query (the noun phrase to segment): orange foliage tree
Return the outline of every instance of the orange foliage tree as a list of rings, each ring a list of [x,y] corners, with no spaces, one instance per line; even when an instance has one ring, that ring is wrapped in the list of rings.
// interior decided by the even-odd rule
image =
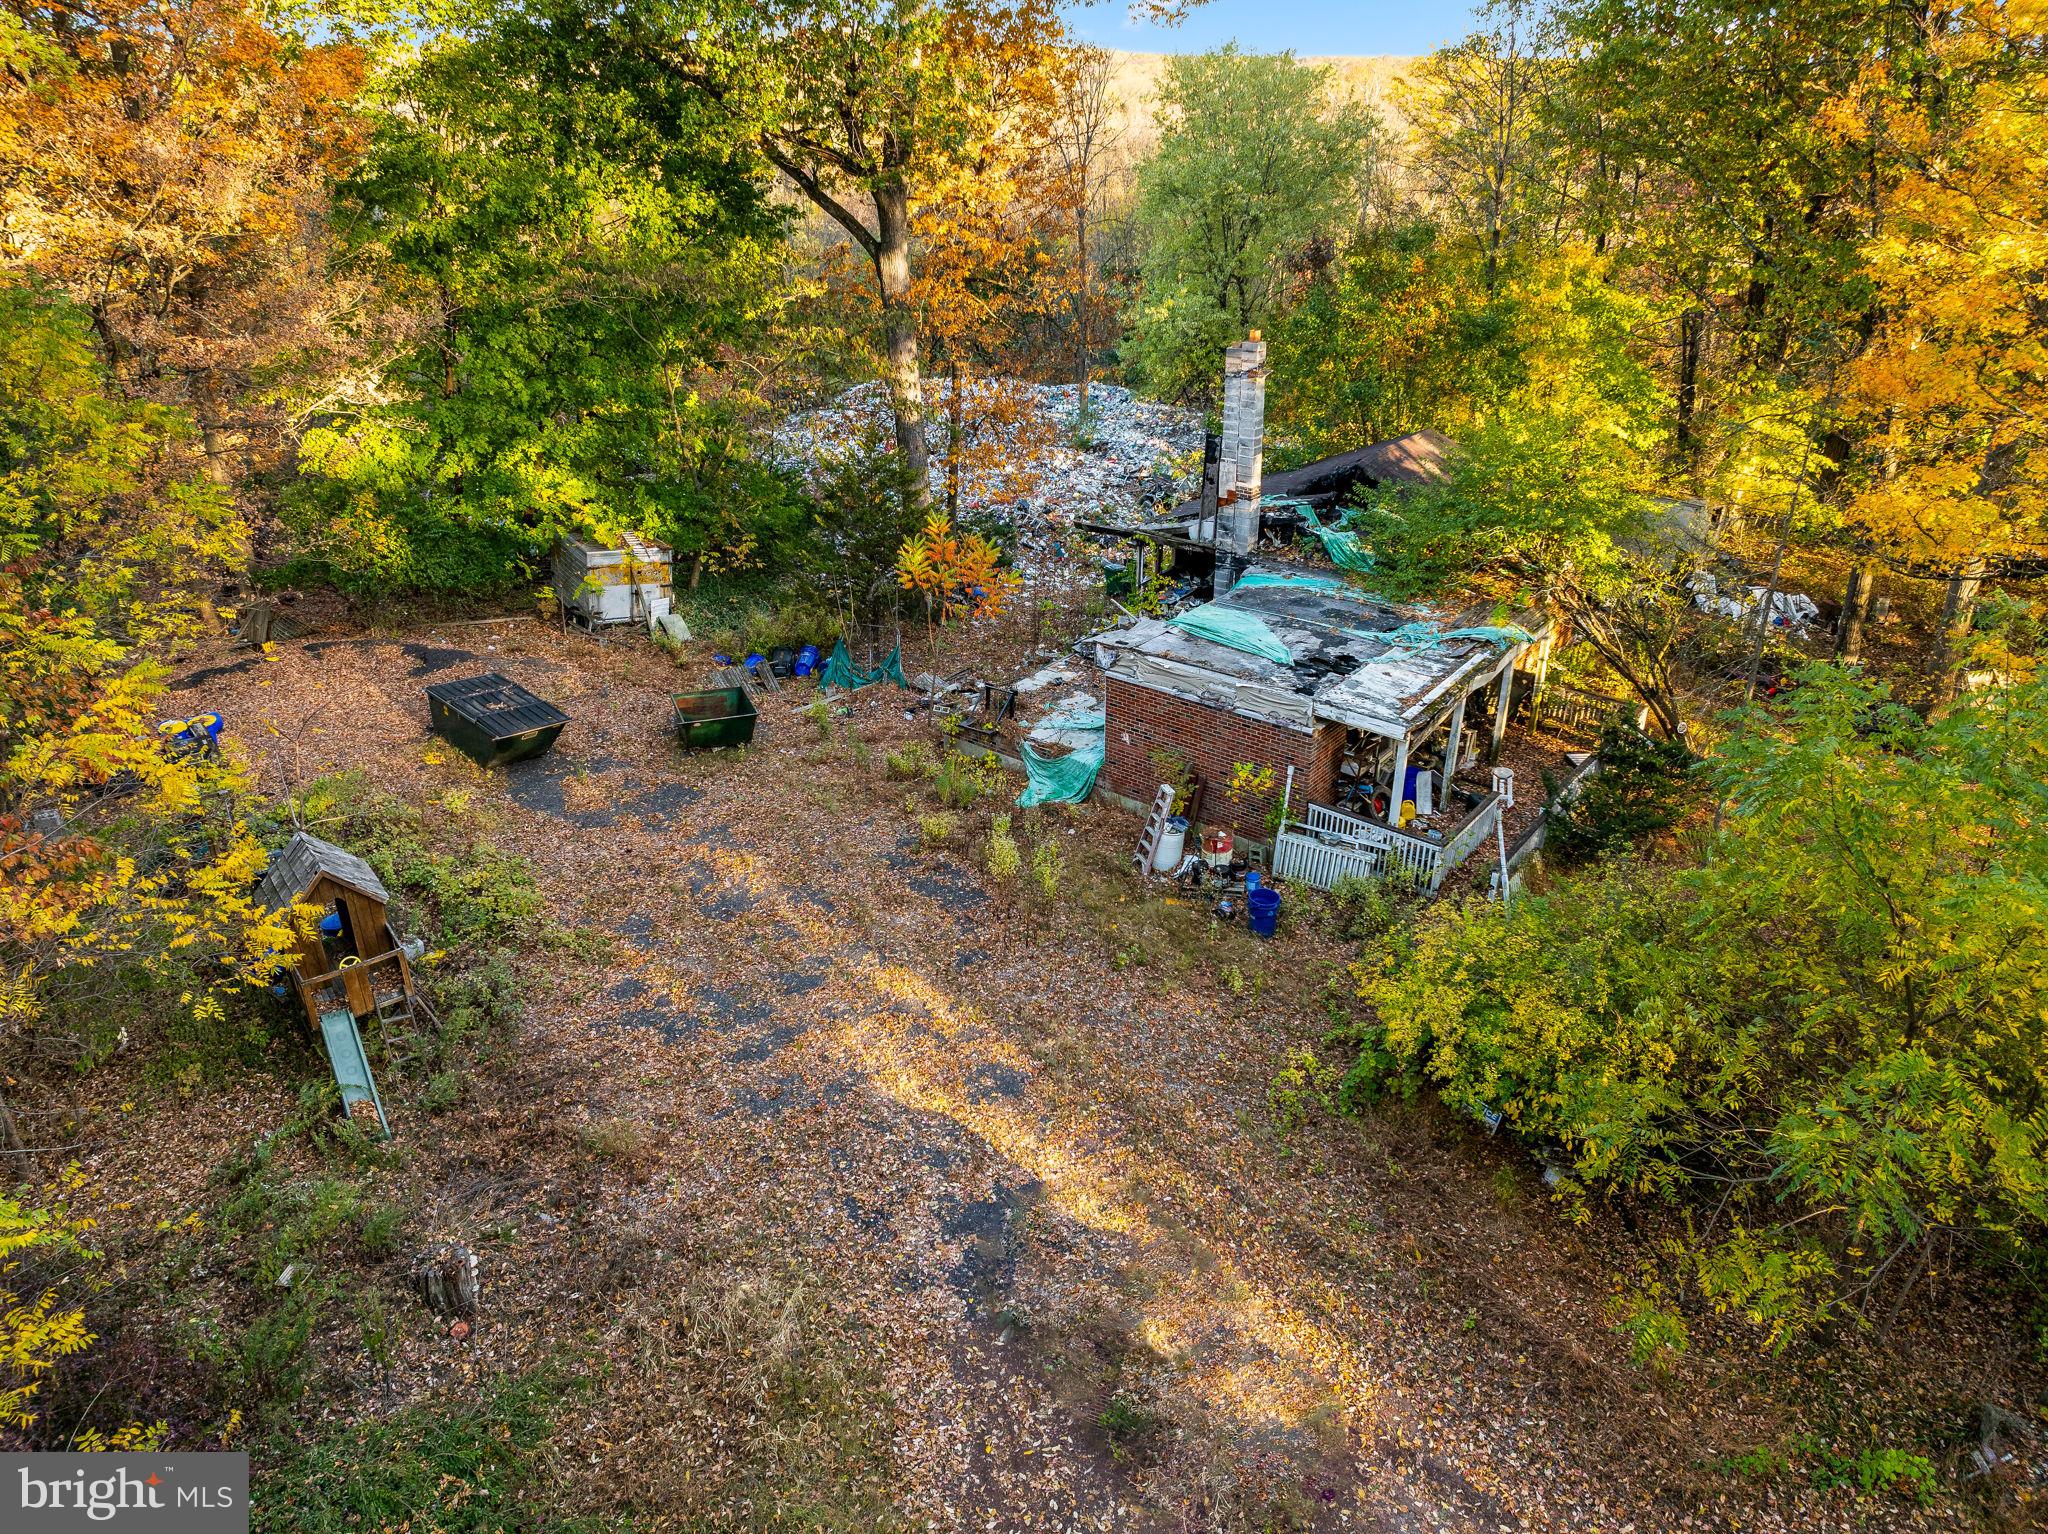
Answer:
[[[0,286],[0,589],[0,1043],[25,1030],[62,1027],[51,1043],[59,1052],[120,1024],[116,999],[149,996],[156,1016],[174,1006],[202,1019],[220,1017],[225,993],[268,974],[292,937],[286,923],[251,900],[265,853],[238,809],[248,780],[230,759],[163,732],[156,717],[167,673],[161,659],[188,641],[204,616],[202,585],[241,565],[247,533],[228,496],[201,473],[188,422],[168,407],[113,398],[89,340],[89,322],[73,305]],[[0,1092],[0,1145],[21,1149],[4,1091]]]
[[[960,534],[946,515],[933,512],[922,529],[905,540],[898,554],[898,580],[903,589],[917,593],[923,599],[935,668],[938,662],[938,628],[956,618],[971,620],[1000,614],[1020,579],[1014,572],[1000,568],[1000,551],[989,540],[976,533]]]
[[[364,55],[349,44],[311,45],[278,35],[247,0],[99,0],[79,5],[13,0],[0,18],[0,262],[59,288],[89,314],[100,351],[124,394],[185,406],[199,423],[209,475],[226,482],[250,444],[232,439],[236,412],[259,370],[333,346],[333,313],[348,302],[323,260],[328,185],[361,151],[365,126],[352,108],[363,81]]]

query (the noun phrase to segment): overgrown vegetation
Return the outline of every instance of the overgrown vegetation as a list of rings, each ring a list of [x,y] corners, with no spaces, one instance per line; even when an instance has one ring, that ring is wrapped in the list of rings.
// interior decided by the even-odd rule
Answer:
[[[1571,1173],[1561,1189],[1574,1209],[1605,1197],[1662,1198],[1685,1212],[1690,1231],[1667,1255],[1707,1305],[1748,1319],[1774,1348],[1834,1315],[1881,1321],[1905,1302],[1929,1265],[1964,1257],[2038,1265],[2048,1230],[2048,1134],[2042,992],[2048,853],[2033,806],[2048,758],[2048,683],[1975,698],[1929,722],[1890,701],[1883,686],[1819,668],[1803,676],[1779,716],[1754,716],[1710,769],[1727,817],[1704,865],[1603,861],[1507,908],[1482,902],[1442,911],[1358,969],[1371,1018],[1344,1031],[1357,1053],[1344,1089],[1354,1105],[1391,1086],[1408,1092],[1428,1083],[1462,1113],[1499,1113],[1518,1134],[1552,1147]],[[1655,1311],[1637,1310],[1634,1335],[1668,1347]]]

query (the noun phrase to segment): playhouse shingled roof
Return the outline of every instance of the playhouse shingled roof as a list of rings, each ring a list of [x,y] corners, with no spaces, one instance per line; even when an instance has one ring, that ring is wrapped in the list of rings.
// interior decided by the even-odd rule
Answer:
[[[264,909],[279,910],[303,898],[322,874],[378,902],[388,902],[388,891],[366,860],[331,843],[299,830],[274,856],[256,891],[256,900]]]

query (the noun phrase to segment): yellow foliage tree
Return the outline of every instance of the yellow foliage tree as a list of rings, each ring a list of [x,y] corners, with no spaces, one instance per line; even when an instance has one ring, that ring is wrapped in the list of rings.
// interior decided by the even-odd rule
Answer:
[[[16,1294],[12,1281],[30,1253],[53,1254],[60,1251],[89,1256],[82,1239],[92,1222],[58,1211],[31,1209],[0,1196],[0,1426],[26,1431],[37,1419],[30,1406],[44,1378],[59,1360],[84,1350],[94,1339],[85,1324],[82,1308],[63,1303],[55,1289],[46,1287],[33,1294]]]
[[[52,987],[60,984],[73,1013],[89,1011],[94,985],[137,973],[171,987],[202,1015],[219,1007],[218,992],[267,975],[292,938],[283,919],[255,908],[251,893],[265,854],[236,807],[247,786],[243,770],[216,751],[158,728],[167,657],[189,642],[205,618],[202,584],[240,563],[247,532],[228,499],[199,469],[188,423],[175,411],[111,398],[78,310],[29,291],[0,290],[0,557],[0,1040],[45,1018]],[[0,1094],[0,1141],[20,1145]]]
[[[1970,0],[1955,8],[1951,25],[1929,31],[1923,56],[1874,58],[1851,93],[1831,105],[1824,123],[1837,138],[1865,149],[1875,169],[1871,197],[1882,200],[1863,254],[1874,291],[1875,332],[1844,372],[1843,414],[1863,440],[1845,511],[1854,530],[1895,559],[1955,572],[2048,553],[2048,328],[2048,154],[2048,77],[2034,64],[2048,40],[2048,11]]]

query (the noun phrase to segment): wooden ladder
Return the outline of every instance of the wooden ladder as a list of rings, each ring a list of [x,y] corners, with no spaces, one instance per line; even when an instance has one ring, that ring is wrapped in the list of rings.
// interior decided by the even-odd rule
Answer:
[[[1136,848],[1132,855],[1132,861],[1142,877],[1151,871],[1154,856],[1165,832],[1166,822],[1172,815],[1176,789],[1170,784],[1160,784]]]

